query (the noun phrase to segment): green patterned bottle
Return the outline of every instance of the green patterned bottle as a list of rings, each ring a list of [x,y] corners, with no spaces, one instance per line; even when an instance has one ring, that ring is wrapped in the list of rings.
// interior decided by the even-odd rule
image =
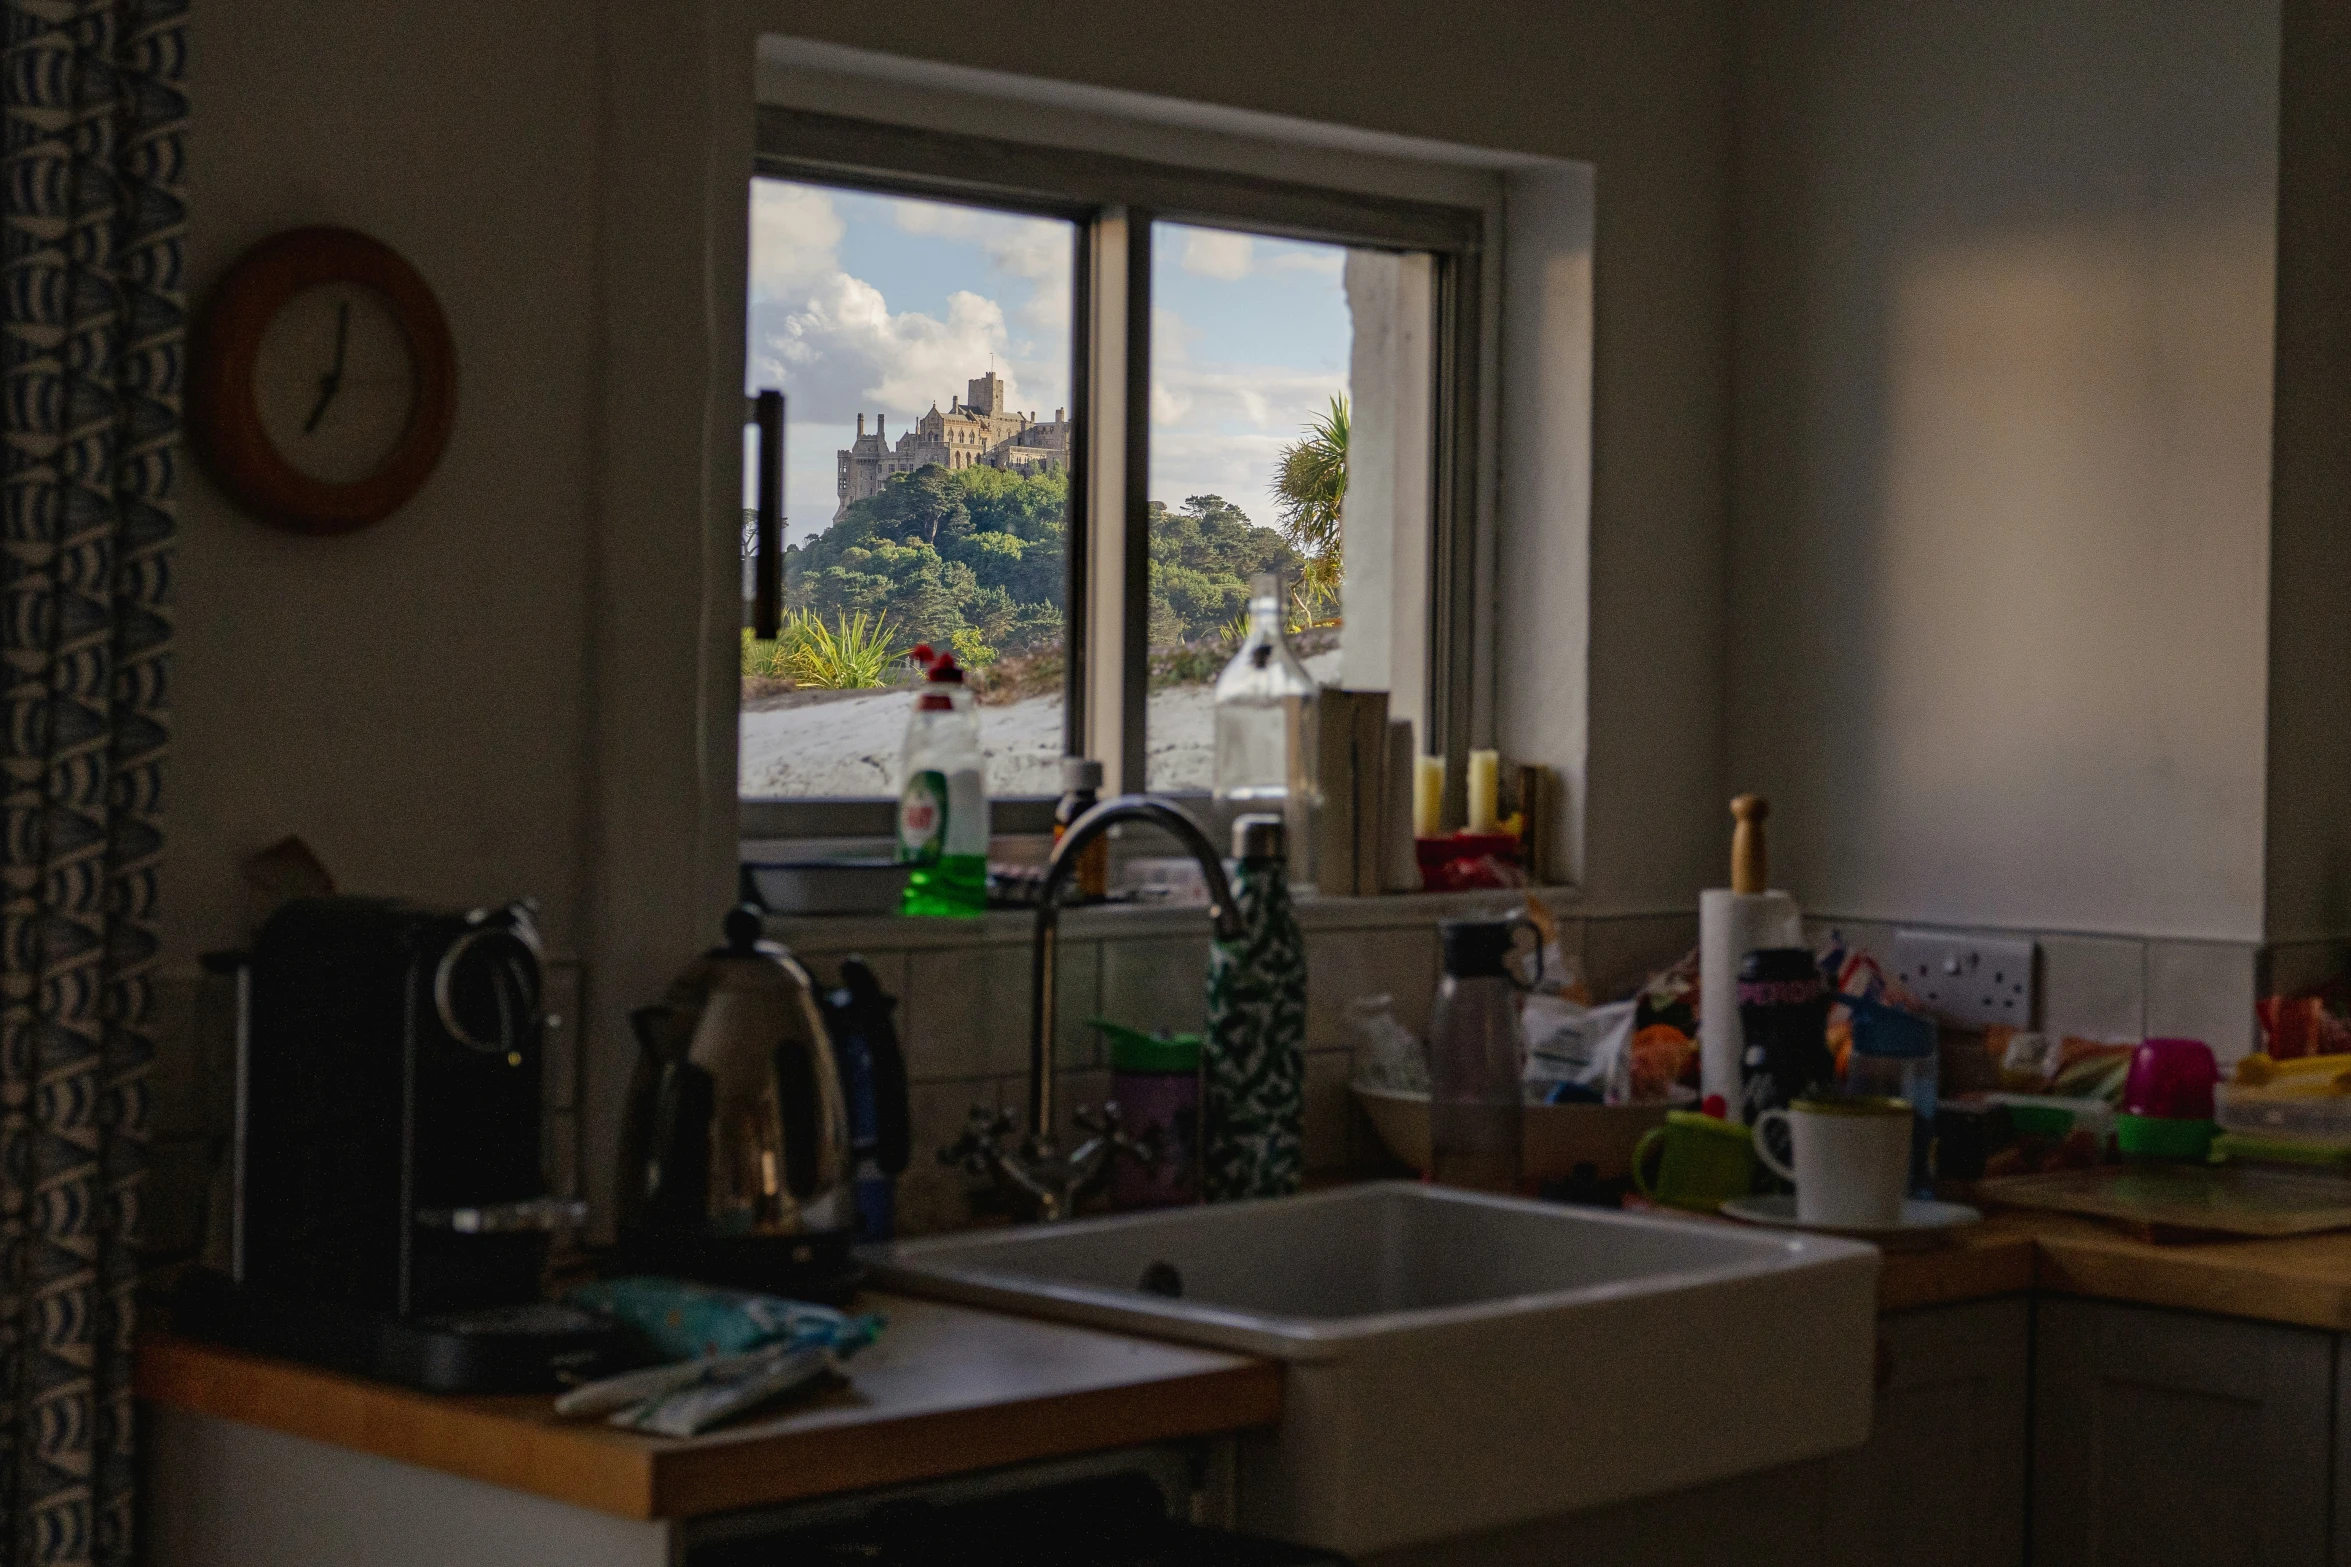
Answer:
[[[1247,815],[1236,821],[1234,894],[1246,934],[1239,941],[1218,941],[1211,951],[1208,980],[1208,1018],[1203,1054],[1204,1081],[1202,1175],[1205,1199],[1212,1202],[1291,1194],[1299,1189],[1302,1172],[1306,966],[1303,939],[1291,907],[1286,875],[1284,823],[1277,815]]]

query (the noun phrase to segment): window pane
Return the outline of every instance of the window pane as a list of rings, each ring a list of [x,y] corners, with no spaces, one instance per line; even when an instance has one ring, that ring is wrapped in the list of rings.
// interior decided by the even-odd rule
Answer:
[[[1161,222],[1152,231],[1150,670],[1146,743],[1149,788],[1206,791],[1213,781],[1212,685],[1239,642],[1251,574],[1277,568],[1290,591],[1290,637],[1311,675],[1324,684],[1390,691],[1393,716],[1418,720],[1424,687],[1433,266],[1430,259]]]
[[[787,395],[785,631],[772,643],[752,639],[750,552],[757,469],[756,434],[746,430],[744,636],[739,789],[746,799],[895,796],[899,754],[915,672],[905,655],[918,641],[955,649],[979,693],[992,796],[1057,793],[1063,741],[1062,681],[1074,229],[1068,221],[762,178],[751,183],[747,390],[780,389]]]

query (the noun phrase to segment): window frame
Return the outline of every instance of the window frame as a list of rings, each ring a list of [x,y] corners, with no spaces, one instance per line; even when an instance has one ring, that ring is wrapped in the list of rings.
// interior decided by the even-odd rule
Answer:
[[[1152,225],[1164,221],[1365,249],[1430,253],[1436,275],[1428,576],[1431,598],[1422,751],[1447,758],[1448,809],[1457,815],[1478,717],[1480,484],[1495,323],[1483,287],[1492,241],[1487,210],[1065,147],[1026,143],[766,103],[757,110],[752,176],[1056,217],[1076,224],[1072,310],[1070,495],[1065,548],[1064,754],[1087,755],[1099,704],[1116,703],[1118,755],[1100,758],[1121,789],[1143,787],[1148,676],[1148,487]],[[738,798],[744,839],[887,836],[894,828],[895,802],[870,798]],[[1105,333],[1100,268],[1122,259],[1121,428],[1096,427],[1096,361]],[[1098,603],[1093,571],[1109,518],[1095,519],[1094,455],[1115,440],[1121,459],[1120,573],[1115,604]],[[992,797],[992,831],[1001,834],[1049,830],[1051,798]],[[1100,673],[1104,617],[1118,636],[1116,693]]]

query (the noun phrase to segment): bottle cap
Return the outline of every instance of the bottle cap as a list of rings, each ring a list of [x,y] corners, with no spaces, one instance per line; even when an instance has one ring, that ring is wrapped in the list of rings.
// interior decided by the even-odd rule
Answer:
[[[1090,757],[1063,757],[1061,764],[1061,783],[1063,792],[1098,791],[1103,782],[1104,770],[1101,762]]]
[[[1496,976],[1508,978],[1507,964],[1519,918],[1473,919],[1449,919],[1440,922],[1444,972],[1458,978]]]
[[[1249,814],[1238,817],[1233,824],[1232,839],[1234,857],[1244,860],[1286,859],[1286,830],[1281,816],[1269,814]]]
[[[911,650],[909,656],[926,671],[926,679],[931,682],[963,684],[965,674],[950,650],[934,649],[929,643],[919,643]]]

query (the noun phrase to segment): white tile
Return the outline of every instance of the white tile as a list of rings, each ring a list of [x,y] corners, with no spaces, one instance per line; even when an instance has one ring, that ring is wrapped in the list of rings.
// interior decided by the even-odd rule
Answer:
[[[1104,940],[1101,947],[1101,1015],[1126,1025],[1153,1031],[1198,1031],[1205,1023],[1207,965],[1210,946],[1207,936],[1191,937],[1155,937],[1136,940]]]
[[[900,1179],[897,1196],[897,1232],[905,1237],[963,1228],[971,1222],[970,1190],[985,1181],[940,1163],[938,1152],[961,1136],[974,1103],[993,1109],[998,1105],[996,1082],[984,1079],[976,1081],[916,1083],[910,1090],[910,1123],[912,1143],[908,1169]]]
[[[2224,1065],[2252,1051],[2255,1042],[2255,983],[2258,949],[2250,944],[2156,940],[2147,943],[2145,1030],[2150,1037],[2196,1037],[2207,1042]]]
[[[1416,1033],[1424,1033],[1439,971],[1439,941],[1434,923],[1399,929],[1318,931],[1307,935],[1308,986],[1306,1039],[1310,1048],[1351,1047],[1355,1043],[1349,1023],[1349,1007],[1357,998],[1385,994],[1391,998],[1397,1019]]]
[[[1629,996],[1651,976],[1683,958],[1697,943],[1697,917],[1695,913],[1591,918],[1585,922],[1585,978],[1597,1001],[1605,1002]]]
[[[2147,972],[2146,943],[2134,939],[2060,935],[2040,937],[2040,1027],[2047,1032],[2101,1040],[2134,1041],[2146,1035]]]
[[[1347,1088],[1351,1075],[1351,1052],[1343,1049],[1308,1051],[1305,1062],[1305,1108],[1303,1132],[1303,1163],[1309,1174],[1344,1171],[1354,1165],[1351,1130],[1353,1107]]]
[[[901,1037],[912,1080],[928,1080],[981,1077],[1027,1067],[1026,952],[1006,946],[967,946],[910,952]]]

